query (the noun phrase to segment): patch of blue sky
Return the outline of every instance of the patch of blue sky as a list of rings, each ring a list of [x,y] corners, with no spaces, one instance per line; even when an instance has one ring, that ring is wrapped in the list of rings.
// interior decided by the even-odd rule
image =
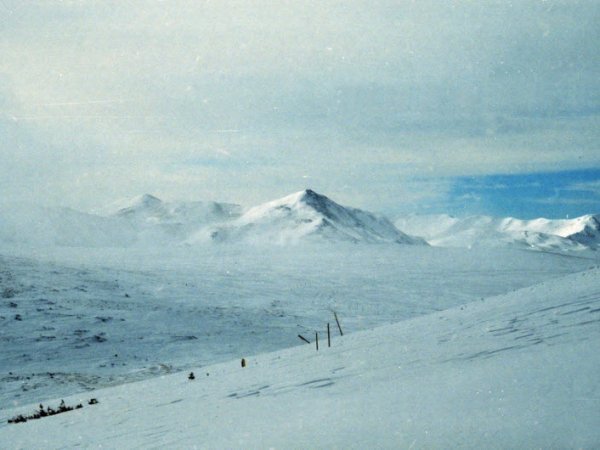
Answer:
[[[459,216],[474,214],[484,214],[496,216],[509,216],[527,219],[538,217],[559,218],[574,217],[586,214],[600,212],[600,168],[589,169],[519,174],[502,174],[472,177],[456,177],[448,195],[453,213]]]

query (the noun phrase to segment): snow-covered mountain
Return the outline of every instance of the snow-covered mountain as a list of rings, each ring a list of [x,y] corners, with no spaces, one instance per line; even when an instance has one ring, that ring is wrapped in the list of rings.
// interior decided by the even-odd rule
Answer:
[[[398,218],[394,224],[384,217],[359,209],[343,206],[322,195],[308,189],[245,210],[240,205],[207,201],[183,202],[166,202],[150,194],[118,201],[87,214],[72,209],[10,203],[0,203],[0,242],[12,245],[79,247],[120,247],[143,246],[155,247],[215,242],[273,243],[283,245],[307,241],[417,244],[450,247],[491,247],[506,246],[538,250],[559,251],[576,251],[600,248],[600,215],[586,215],[573,219],[551,220],[542,218],[531,220],[474,216],[461,219],[446,215],[422,216],[414,215]]]
[[[266,242],[284,244],[317,239],[321,240],[378,243],[382,242],[393,243],[426,245],[422,239],[409,236],[401,232],[386,218],[358,209],[342,206],[323,195],[308,189],[251,208],[240,217],[229,224],[202,230],[190,242],[208,240]]]
[[[514,218],[498,218],[487,216],[473,216],[461,219],[446,215],[411,215],[396,220],[395,224],[400,230],[423,237],[430,244],[436,246],[461,247],[490,246],[514,246],[541,250],[574,251],[590,249],[597,249],[600,245],[600,220],[598,215],[587,215],[572,219],[564,219],[554,220],[542,218],[530,220],[522,220]]]
[[[239,205],[226,203],[197,201],[191,202],[165,202],[149,193],[129,200],[119,201],[105,207],[97,212],[105,216],[118,218],[130,224],[137,232],[139,241],[154,245],[161,244],[179,243],[187,239],[200,228],[229,221],[240,216],[242,209]]]
[[[153,196],[147,194],[131,199],[117,202],[90,213],[81,212],[68,208],[56,208],[11,202],[0,203],[0,242],[15,245],[74,247],[129,247],[134,245],[153,246],[180,243],[203,226],[228,221],[240,216],[241,210],[240,205],[212,202],[188,202],[172,203],[164,202]]]
[[[124,202],[120,201],[107,206],[98,211],[100,215],[121,217],[139,225],[177,224],[185,227],[190,226],[197,227],[204,224],[226,221],[238,217],[241,213],[242,209],[239,205],[226,203],[196,201],[192,202],[165,202],[150,194],[145,194]]]
[[[600,248],[600,214],[598,215],[587,215],[573,220],[578,220],[575,227],[577,231],[566,236],[571,240],[596,249]]]

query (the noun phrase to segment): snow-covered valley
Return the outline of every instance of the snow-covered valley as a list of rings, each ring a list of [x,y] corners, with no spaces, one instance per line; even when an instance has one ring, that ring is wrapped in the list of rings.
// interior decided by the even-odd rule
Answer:
[[[419,246],[347,246],[295,246],[291,248],[233,247],[178,249],[166,252],[125,249],[47,249],[34,259],[5,255],[0,258],[3,296],[0,308],[3,353],[0,392],[2,408],[25,402],[152,376],[157,374],[296,345],[298,333],[308,333],[332,318],[332,310],[338,311],[350,333],[448,308],[590,267],[595,261],[576,257],[498,249],[491,253],[483,250],[441,249]]]
[[[407,447],[420,448],[593,447],[598,441],[598,368],[600,280],[594,216],[568,221],[471,220],[410,218],[395,226],[384,217],[338,204],[310,189],[251,208],[217,202],[167,203],[149,195],[110,206],[96,215],[67,210],[30,209],[0,216],[0,416],[1,448],[61,447],[78,446],[202,448],[319,447]],[[33,412],[37,403],[81,402],[93,395],[101,404],[23,424],[7,424],[8,418]],[[508,231],[536,237],[535,246],[505,238]],[[322,336],[319,354],[298,338],[299,334],[313,341],[315,330]],[[334,331],[334,346],[327,349],[324,331],[328,322]],[[339,338],[332,312],[337,312],[346,336]],[[557,237],[549,247],[534,233]],[[442,235],[456,240],[447,247],[434,237]],[[240,373],[239,360],[246,357],[250,365]],[[186,380],[190,370],[196,372],[196,381]]]
[[[66,397],[67,404],[84,403],[83,409],[14,425],[5,423],[12,415],[34,411],[36,403],[1,412],[0,438],[7,448],[70,448],[74,447],[149,448],[597,448],[600,443],[600,383],[597,376],[600,360],[597,345],[600,339],[600,272],[598,268],[559,278],[501,296],[475,301],[461,306],[342,337],[334,336],[331,349],[322,344],[318,353],[311,344],[249,357],[247,367],[242,368],[238,359],[221,364],[192,368],[197,378],[189,381],[187,372],[165,375],[154,379]],[[92,396],[100,402],[96,406],[85,403]]]

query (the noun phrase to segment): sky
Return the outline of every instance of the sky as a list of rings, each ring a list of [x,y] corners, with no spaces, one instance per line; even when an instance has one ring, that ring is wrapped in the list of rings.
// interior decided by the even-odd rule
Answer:
[[[252,205],[310,187],[344,204],[394,215],[409,213],[435,213],[562,217],[600,212],[600,4],[597,0],[543,1],[397,1],[122,0],[0,0],[0,197],[4,200],[41,203],[90,210],[118,199],[150,193],[166,200],[217,200]]]

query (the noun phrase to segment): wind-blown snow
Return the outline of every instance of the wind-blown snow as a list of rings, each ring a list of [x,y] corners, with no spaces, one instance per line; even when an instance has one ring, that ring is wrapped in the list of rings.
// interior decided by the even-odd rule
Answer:
[[[78,247],[125,247],[133,245],[138,239],[136,231],[132,225],[118,218],[108,217],[101,217],[76,211],[68,208],[47,208],[34,205],[7,203],[2,203],[0,207],[0,243],[4,246],[27,246],[31,248],[45,248],[51,246]]]
[[[189,381],[185,372],[66,398],[67,404],[81,403],[94,396],[100,403],[75,411],[18,425],[7,425],[6,420],[15,413],[31,413],[36,405],[1,412],[0,437],[6,448],[60,447],[153,448],[561,448],[598,448],[600,444],[600,352],[600,269],[596,268],[500,296],[387,326],[342,337],[335,335],[330,349],[322,341],[319,353],[309,344],[278,352],[247,357],[249,367],[241,368],[238,359],[228,363],[193,369],[197,380]]]
[[[176,245],[181,243],[200,228],[212,224],[232,220],[240,215],[241,207],[233,204],[210,202],[164,202],[153,196],[147,194],[136,198],[118,202],[98,210],[93,214],[85,213],[66,208],[51,208],[11,203],[0,204],[0,243],[41,248],[49,246],[76,247],[130,247],[134,246],[149,247]]]
[[[241,207],[235,204],[211,202],[165,202],[149,194],[134,198],[126,203],[121,203],[105,209],[103,215],[122,217],[138,223],[157,224],[165,224],[169,223],[184,224],[199,226],[205,224],[227,220],[238,217],[241,212]]]

